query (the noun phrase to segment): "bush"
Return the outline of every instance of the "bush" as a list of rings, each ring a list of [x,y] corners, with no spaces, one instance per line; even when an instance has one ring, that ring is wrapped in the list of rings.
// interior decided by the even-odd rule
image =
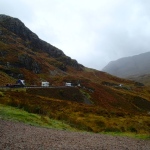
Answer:
[[[34,113],[41,114],[41,107],[40,106],[36,106],[34,112]]]
[[[132,132],[137,133],[137,129],[134,127],[129,127],[129,131]]]
[[[106,123],[100,120],[97,120],[96,123],[99,127],[105,127],[106,125],[104,124]]]
[[[59,90],[59,94],[62,96],[64,96],[64,91],[63,90]]]
[[[105,132],[120,132],[120,129],[119,129],[115,127],[107,127],[105,130]]]
[[[4,93],[2,92],[0,92],[0,97],[4,97]]]

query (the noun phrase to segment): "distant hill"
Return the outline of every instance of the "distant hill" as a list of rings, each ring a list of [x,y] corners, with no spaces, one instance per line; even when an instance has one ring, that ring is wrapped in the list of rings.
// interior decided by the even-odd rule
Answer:
[[[108,73],[119,77],[126,78],[130,76],[150,74],[150,66],[149,68],[150,62],[150,52],[145,52],[147,53],[144,53],[137,55],[129,57],[122,58],[115,61],[110,62],[109,64],[105,66],[102,70],[103,71]]]

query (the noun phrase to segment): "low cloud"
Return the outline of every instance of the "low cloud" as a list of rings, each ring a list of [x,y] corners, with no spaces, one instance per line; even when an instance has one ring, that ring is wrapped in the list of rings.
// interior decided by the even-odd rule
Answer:
[[[0,13],[12,16],[18,18],[24,22],[26,26],[30,28],[34,32],[42,39],[64,51],[65,54],[75,59],[80,63],[88,67],[94,68],[100,70],[110,61],[124,57],[138,54],[149,51],[150,27],[150,1],[146,0],[143,1],[139,0],[113,0],[71,0],[73,1],[67,0],[35,0],[31,1],[27,0],[1,0],[0,2],[1,8]]]

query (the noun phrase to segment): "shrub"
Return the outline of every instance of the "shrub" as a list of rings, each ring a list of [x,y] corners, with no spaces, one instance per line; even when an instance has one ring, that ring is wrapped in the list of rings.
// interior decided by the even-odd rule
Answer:
[[[129,126],[129,131],[132,132],[137,133],[137,129],[136,128],[131,126],[130,128]]]
[[[64,91],[63,90],[59,90],[59,94],[62,96],[64,96]]]
[[[0,91],[0,97],[4,97],[4,93]]]
[[[120,132],[120,129],[115,127],[107,127],[106,129],[105,127],[105,132]]]
[[[35,108],[35,112],[34,113],[40,114],[41,112],[41,107],[40,106],[36,106]]]
[[[96,123],[99,127],[105,127],[106,125],[104,124],[106,123],[100,120],[97,120]]]

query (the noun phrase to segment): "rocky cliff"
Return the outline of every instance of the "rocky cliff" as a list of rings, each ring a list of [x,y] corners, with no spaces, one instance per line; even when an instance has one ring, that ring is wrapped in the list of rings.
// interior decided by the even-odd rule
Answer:
[[[78,70],[82,70],[83,66],[76,61],[65,55],[61,50],[42,40],[34,33],[23,24],[19,19],[4,15],[0,15],[0,41],[1,47],[0,54],[3,58],[5,57],[10,64],[10,66],[21,67],[31,70],[35,73],[39,73],[42,71],[42,67],[38,61],[38,55],[44,53],[48,54],[49,59],[50,58],[54,58],[53,65],[52,63],[50,64],[64,71],[67,71],[67,66],[73,67],[74,69]],[[12,60],[11,60],[7,57],[10,57],[11,53],[8,49],[16,49],[16,53],[18,53],[18,56],[15,55],[14,59]],[[5,61],[1,59],[0,65],[1,64],[6,64],[5,59]],[[5,47],[7,47],[7,49],[5,52]],[[36,59],[35,57],[36,54]]]

